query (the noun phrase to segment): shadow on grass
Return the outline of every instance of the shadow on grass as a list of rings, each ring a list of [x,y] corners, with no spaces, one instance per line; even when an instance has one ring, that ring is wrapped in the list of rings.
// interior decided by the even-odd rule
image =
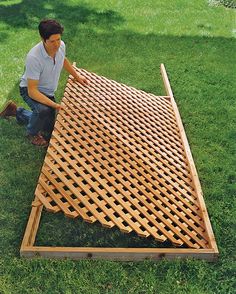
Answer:
[[[4,22],[10,27],[17,29],[25,28],[30,29],[37,29],[39,21],[44,18],[54,18],[59,20],[67,29],[70,28],[70,32],[71,36],[74,36],[76,32],[76,27],[78,23],[86,24],[90,23],[91,25],[105,27],[110,31],[113,27],[113,26],[121,24],[124,20],[122,17],[112,10],[108,10],[100,12],[90,7],[86,4],[72,5],[67,5],[65,1],[51,0],[22,0],[15,4],[9,5],[4,4],[0,4],[0,18],[1,22]]]
[[[73,219],[65,217],[62,213],[54,214],[44,211],[43,212],[41,225],[38,232],[36,242],[36,246],[42,246],[83,247],[120,247],[129,248],[133,247],[136,248],[140,247],[157,248],[157,247],[164,248],[171,248],[174,246],[169,242],[162,243],[155,241],[153,237],[145,238],[140,237],[134,232],[127,234],[123,233],[116,227],[111,229],[103,228],[99,222],[92,224],[86,223],[81,218]]]

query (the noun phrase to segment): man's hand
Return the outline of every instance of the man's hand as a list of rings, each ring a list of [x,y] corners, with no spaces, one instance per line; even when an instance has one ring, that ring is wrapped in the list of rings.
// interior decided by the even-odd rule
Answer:
[[[88,81],[85,77],[78,75],[73,79],[78,82],[84,86],[88,85],[90,83]]]
[[[63,64],[64,69],[74,77],[73,80],[74,81],[78,82],[82,85],[85,86],[89,84],[88,80],[84,77],[78,74],[69,61],[65,56],[64,62],[64,66]]]
[[[64,109],[64,105],[59,104],[55,103],[55,107],[54,108],[58,111],[60,111],[62,109],[63,110]]]

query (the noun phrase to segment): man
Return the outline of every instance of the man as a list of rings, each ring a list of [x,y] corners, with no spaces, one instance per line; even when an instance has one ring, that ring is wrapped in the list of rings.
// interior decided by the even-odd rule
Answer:
[[[72,75],[76,81],[84,85],[88,84],[87,80],[76,72],[68,60],[65,56],[65,45],[61,38],[64,28],[60,23],[53,19],[41,20],[38,27],[41,38],[41,42],[39,43],[30,50],[26,57],[25,70],[20,82],[20,93],[25,102],[28,104],[32,111],[27,110],[21,107],[17,107],[15,103],[11,101],[7,103],[7,104],[0,114],[0,117],[5,118],[12,116],[15,116],[18,123],[25,124],[27,127],[27,136],[32,144],[39,146],[47,146],[53,130],[56,110],[60,110],[62,106],[55,102],[54,94],[57,88],[60,75],[62,68]]]

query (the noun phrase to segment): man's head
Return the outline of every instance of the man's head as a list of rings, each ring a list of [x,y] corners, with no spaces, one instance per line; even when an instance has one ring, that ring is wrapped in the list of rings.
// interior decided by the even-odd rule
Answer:
[[[38,27],[40,35],[44,44],[46,50],[50,55],[50,53],[55,54],[55,52],[59,49],[61,42],[61,36],[62,34],[64,29],[62,25],[55,20],[51,19],[46,19],[41,21]]]
[[[60,23],[53,19],[45,19],[40,22],[38,27],[41,38],[46,42],[46,40],[50,38],[51,35],[58,34],[62,35],[62,34],[64,30],[63,26]]]

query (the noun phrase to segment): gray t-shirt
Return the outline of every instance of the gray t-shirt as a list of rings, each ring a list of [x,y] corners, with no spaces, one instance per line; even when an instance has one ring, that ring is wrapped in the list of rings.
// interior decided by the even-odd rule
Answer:
[[[27,55],[25,65],[25,71],[21,79],[20,83],[20,87],[28,87],[27,79],[38,80],[39,82],[38,86],[38,90],[46,95],[53,96],[57,88],[60,75],[61,71],[63,67],[65,55],[65,45],[62,40],[60,47],[56,54],[55,59],[55,64],[53,57],[49,56],[44,47],[43,42],[39,43],[31,49]]]

